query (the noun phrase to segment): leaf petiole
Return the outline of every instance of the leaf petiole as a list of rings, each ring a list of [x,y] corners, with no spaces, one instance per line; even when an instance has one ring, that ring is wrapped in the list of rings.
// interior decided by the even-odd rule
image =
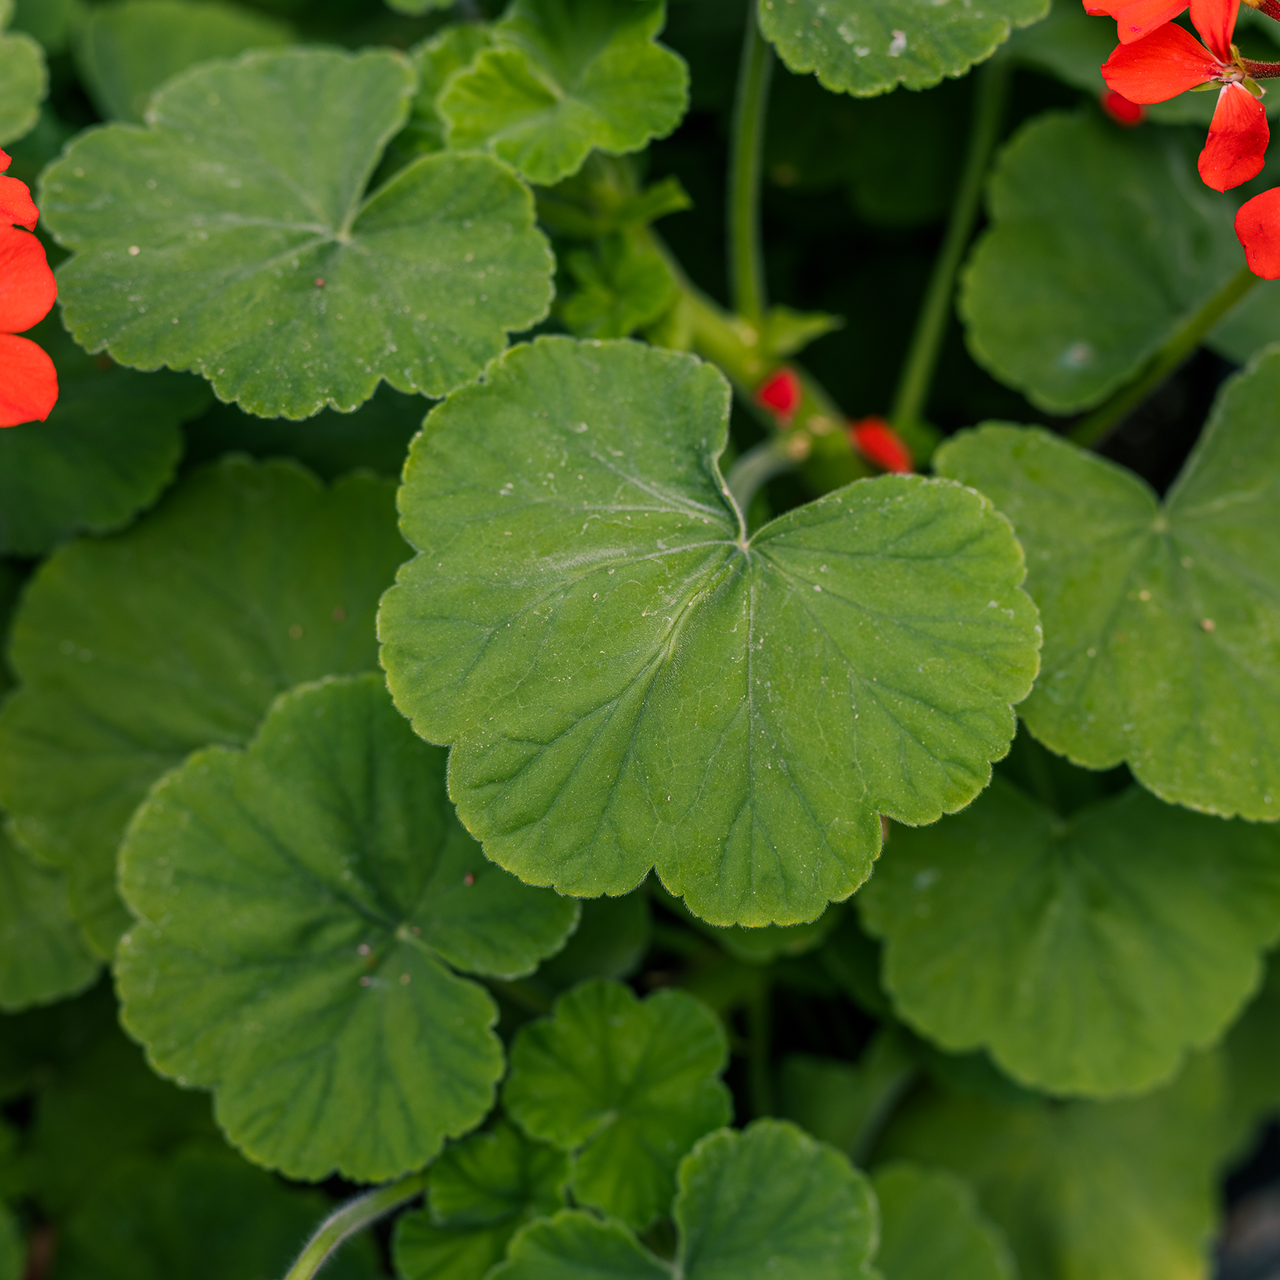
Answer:
[[[757,22],[755,0],[748,0],[748,10],[735,104],[731,145],[728,210],[729,267],[733,301],[737,312],[758,329],[765,311],[765,290],[760,235],[760,197],[762,152],[773,58],[772,48],[761,36]]]
[[[345,1240],[421,1194],[427,1182],[427,1171],[421,1171],[375,1189],[353,1199],[338,1208],[321,1223],[283,1280],[311,1280]]]

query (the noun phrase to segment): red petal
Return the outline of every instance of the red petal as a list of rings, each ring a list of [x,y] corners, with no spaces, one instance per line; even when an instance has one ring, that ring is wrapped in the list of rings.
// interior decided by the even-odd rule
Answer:
[[[9,226],[0,226],[0,333],[15,333],[28,329],[44,318],[53,306],[57,292],[53,274],[47,263],[44,248],[34,234]]]
[[[1240,0],[1190,0],[1190,18],[1205,44],[1223,63],[1230,63],[1232,59],[1231,46]]]
[[[1217,191],[1225,191],[1253,178],[1261,171],[1269,138],[1269,129],[1263,104],[1239,84],[1228,84],[1221,90],[1205,146],[1199,157],[1198,168],[1203,181]]]
[[[39,216],[26,184],[14,178],[0,176],[0,223],[15,223],[33,231]]]
[[[1109,16],[1114,17],[1116,12],[1123,0],[1091,0],[1083,0],[1085,11],[1091,16]]]
[[[799,406],[802,398],[802,388],[798,377],[792,369],[784,368],[779,370],[756,390],[756,400],[758,404],[773,411],[780,419],[788,420],[792,417]]]
[[[882,418],[872,416],[850,423],[849,432],[852,442],[859,453],[870,462],[884,470],[897,473],[910,473],[913,469],[913,461],[910,449],[903,438]]]
[[[36,420],[45,421],[55,404],[58,396],[57,376],[53,361],[41,348],[28,339],[8,334],[0,334],[0,427],[8,427]]]
[[[1113,10],[1117,23],[1117,35],[1122,44],[1128,44],[1147,36],[1181,14],[1188,6],[1187,0],[1130,0],[1130,2],[1117,4]]]
[[[1236,234],[1245,250],[1249,269],[1261,278],[1271,280],[1280,278],[1280,188],[1273,188],[1247,201],[1238,211],[1235,221]]]
[[[11,157],[0,148],[0,172],[6,171],[11,162]]]
[[[1165,101],[1214,78],[1219,73],[1219,64],[1189,32],[1174,24],[1166,24],[1136,43],[1120,45],[1101,68],[1103,78],[1109,87],[1134,103],[1149,104]]]
[[[1108,116],[1124,127],[1133,127],[1141,123],[1145,117],[1145,107],[1132,102],[1114,90],[1103,90],[1100,94],[1100,104]]]

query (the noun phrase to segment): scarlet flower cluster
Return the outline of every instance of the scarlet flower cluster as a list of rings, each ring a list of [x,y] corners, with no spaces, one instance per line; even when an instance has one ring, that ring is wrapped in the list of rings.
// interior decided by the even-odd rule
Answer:
[[[32,233],[39,216],[27,185],[12,177],[0,176],[0,428],[47,418],[58,398],[57,373],[49,356],[35,342],[17,335],[45,319],[56,298],[56,284],[40,240]],[[0,149],[0,175],[9,167],[12,158]]]
[[[897,431],[883,418],[872,416],[849,423],[847,429],[849,440],[856,452],[881,470],[898,473],[910,473],[913,469],[913,459],[909,446]],[[771,412],[781,427],[789,426],[803,400],[803,387],[795,371],[784,366],[776,371],[757,388],[755,395],[756,403]]]
[[[1115,17],[1120,44],[1100,70],[1110,91],[1128,103],[1142,105],[1163,102],[1189,90],[1219,84],[1218,101],[1198,166],[1203,182],[1219,191],[1226,191],[1254,178],[1262,169],[1270,134],[1258,78],[1280,76],[1280,63],[1259,63],[1243,57],[1233,40],[1241,0],[1170,0],[1083,0],[1088,13]],[[1280,191],[1279,187],[1249,200],[1238,211],[1235,227],[1251,271],[1266,279],[1280,278]],[[1172,21],[1187,9],[1200,41]],[[1280,6],[1273,0],[1258,0],[1257,6],[1273,17],[1280,17]]]

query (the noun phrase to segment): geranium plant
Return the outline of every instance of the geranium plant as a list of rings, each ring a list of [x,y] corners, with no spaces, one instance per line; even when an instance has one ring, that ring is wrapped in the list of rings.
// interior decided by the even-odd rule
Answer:
[[[1280,562],[1280,183],[1267,150],[1280,65],[1280,5],[1229,0],[995,0],[980,6],[849,0],[0,0],[0,759],[0,1280],[372,1280],[951,1280],[1194,1280],[1208,1275],[1228,1196],[1280,1173],[1265,1139],[1280,1097]]]

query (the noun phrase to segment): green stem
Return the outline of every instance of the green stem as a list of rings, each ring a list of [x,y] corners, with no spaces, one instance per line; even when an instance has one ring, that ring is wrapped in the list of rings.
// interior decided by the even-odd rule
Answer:
[[[951,310],[956,276],[976,225],[985,179],[993,151],[1000,136],[1008,99],[1012,65],[1008,59],[999,55],[990,59],[977,73],[975,98],[968,148],[959,186],[940,251],[936,260],[902,371],[890,418],[899,427],[908,427],[922,420]]]
[[[753,1114],[757,1118],[774,1114],[773,1087],[769,1057],[772,1034],[770,982],[766,974],[761,972],[754,991],[746,1006],[748,1033],[748,1088]]]
[[[284,1280],[311,1280],[335,1251],[348,1237],[369,1226],[378,1219],[421,1194],[427,1182],[427,1172],[419,1172],[373,1190],[342,1205],[321,1223],[287,1274]]]
[[[1132,382],[1120,390],[1099,408],[1076,424],[1069,433],[1069,438],[1079,445],[1089,448],[1096,448],[1125,417],[1154,391],[1191,356],[1208,332],[1258,283],[1259,279],[1245,266],[1213,295],[1182,326],[1151,360],[1144,371]]]
[[[769,480],[797,467],[798,461],[791,450],[795,437],[773,436],[748,450],[734,463],[726,478],[726,485],[745,521],[756,493]]]
[[[747,0],[748,12],[736,94],[731,145],[728,202],[728,235],[730,279],[734,309],[757,329],[764,317],[765,297],[760,230],[760,195],[763,140],[773,56],[771,47],[760,34],[755,14],[756,0]]]

